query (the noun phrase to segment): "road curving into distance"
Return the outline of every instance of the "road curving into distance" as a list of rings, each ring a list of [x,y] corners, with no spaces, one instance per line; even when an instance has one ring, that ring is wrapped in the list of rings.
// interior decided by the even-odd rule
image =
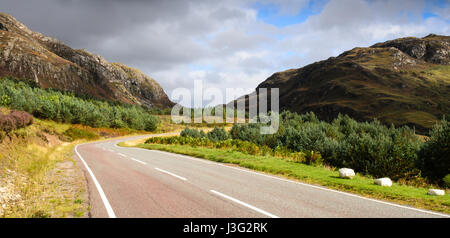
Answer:
[[[83,170],[87,180],[90,204],[90,217],[127,217],[178,218],[213,217],[237,218],[244,217],[272,218],[285,217],[306,218],[323,217],[378,217],[389,218],[396,217],[419,218],[431,217],[440,218],[450,217],[448,215],[366,198],[360,196],[269,175],[238,167],[171,153],[128,147],[116,146],[119,142],[151,137],[147,135],[81,144],[75,147],[75,153],[79,166]]]

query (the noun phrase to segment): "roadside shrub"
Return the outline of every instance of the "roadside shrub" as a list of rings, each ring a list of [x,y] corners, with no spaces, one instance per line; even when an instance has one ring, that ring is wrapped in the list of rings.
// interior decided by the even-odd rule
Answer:
[[[22,111],[18,111],[12,110],[9,114],[5,115],[0,115],[0,130],[1,130],[7,133],[12,132],[10,131],[22,128],[23,128],[32,124],[33,122],[33,117],[29,113]]]
[[[261,145],[264,139],[264,135],[261,135],[260,130],[260,125],[258,124],[234,124],[229,133],[232,139],[237,139],[245,141],[250,141]]]
[[[340,115],[330,123],[318,120],[314,113],[308,113],[301,115],[285,111],[280,114],[280,121],[279,130],[273,135],[263,135],[259,133],[260,124],[252,124],[234,125],[230,132],[232,138],[251,142],[261,146],[267,146],[273,149],[273,155],[280,157],[299,157],[294,160],[317,165],[323,163],[338,167],[350,167],[358,172],[375,176],[388,176],[394,179],[405,178],[411,178],[419,176],[420,172],[416,165],[418,158],[417,153],[422,143],[412,130],[406,127],[402,128],[386,127],[376,120],[369,122],[358,122],[347,116]],[[301,152],[305,154],[304,159],[295,154]]]
[[[222,128],[214,127],[214,128],[212,131],[208,132],[206,136],[207,136],[208,139],[214,142],[221,141],[223,141],[229,139],[229,136],[227,132]]]
[[[450,174],[447,174],[442,180],[444,187],[449,188],[450,188]]]
[[[33,122],[33,116],[30,114],[26,112],[22,111],[18,111],[12,110],[8,116],[9,116],[14,118],[16,122],[16,127],[18,128],[22,128],[31,125]]]
[[[313,150],[308,150],[304,152],[304,159],[306,164],[311,165],[318,166],[323,164],[323,160],[321,155],[319,152],[311,151]]]
[[[204,131],[196,129],[191,129],[187,127],[180,133],[181,138],[182,137],[187,137],[198,138],[202,138],[206,137],[206,133],[205,135]]]
[[[6,132],[7,133],[15,129],[16,129],[16,125],[14,120],[15,119],[9,116],[0,116],[0,126],[1,130]]]
[[[417,153],[420,148],[420,140],[416,137],[407,138],[409,137],[403,133],[413,133],[407,128],[400,130],[391,129],[390,133],[374,135],[367,133],[358,134],[354,133],[350,135],[338,146],[335,158],[326,160],[332,165],[339,167],[349,167],[356,171],[378,177],[389,177],[393,179],[406,178],[410,178],[418,176],[420,172],[415,166],[417,159]]]
[[[274,135],[265,135],[260,133],[261,124],[234,124],[227,136],[225,130],[216,128],[206,135],[197,130],[186,129],[181,133],[186,139],[165,139],[164,143],[169,143],[187,144],[193,146],[204,146],[214,148],[225,148],[253,155],[271,155],[278,157],[290,159],[295,162],[305,163],[317,166],[323,164],[339,167],[349,167],[360,173],[377,177],[389,177],[394,180],[401,180],[411,182],[423,181],[422,175],[426,176],[435,182],[442,182],[443,177],[450,173],[450,126],[446,119],[434,127],[429,140],[423,143],[411,128],[406,127],[396,128],[392,126],[388,127],[375,120],[371,122],[358,122],[347,116],[340,115],[329,123],[318,120],[314,113],[309,113],[302,115],[285,111],[280,114],[280,122],[279,129]]]
[[[306,156],[304,152],[294,152],[291,157],[294,162],[299,163],[306,163],[306,161],[305,156]]]
[[[124,123],[121,119],[117,118],[115,119],[111,122],[111,127],[114,128],[122,128],[126,127],[126,123]]]
[[[89,139],[87,140],[98,139],[99,137],[100,136],[96,134],[87,130],[82,129],[74,127],[70,127],[70,128],[66,130],[63,134],[68,137],[71,141],[79,139]]]
[[[440,181],[448,174],[450,174],[450,122],[444,119],[439,123],[434,126],[430,133],[430,136],[421,149],[419,153],[420,160],[419,165],[424,175],[434,181]]]
[[[150,117],[144,118],[143,122],[144,124],[144,128],[142,128],[146,131],[155,131],[157,129],[159,122],[159,121],[156,117],[152,116]]]

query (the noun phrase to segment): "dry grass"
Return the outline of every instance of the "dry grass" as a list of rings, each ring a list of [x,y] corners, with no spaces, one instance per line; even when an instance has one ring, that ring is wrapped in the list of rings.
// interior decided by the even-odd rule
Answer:
[[[4,199],[0,213],[0,217],[78,217],[86,215],[87,205],[86,186],[84,178],[72,157],[72,149],[76,143],[63,143],[60,141],[54,144],[57,140],[50,135],[47,137],[31,136],[24,138],[16,138],[6,139],[0,146],[0,152],[1,156],[0,160],[1,182],[0,186],[9,188],[9,198]]]
[[[102,139],[115,136],[123,136],[137,134],[141,132],[127,129],[94,128],[78,125],[64,124],[36,119],[34,124],[28,127],[13,131],[0,142],[0,217],[17,217],[21,218],[32,217],[86,217],[88,213],[88,199],[85,179],[73,156],[73,149],[75,145],[86,140],[68,141],[64,134],[69,128],[74,127],[100,135]]]

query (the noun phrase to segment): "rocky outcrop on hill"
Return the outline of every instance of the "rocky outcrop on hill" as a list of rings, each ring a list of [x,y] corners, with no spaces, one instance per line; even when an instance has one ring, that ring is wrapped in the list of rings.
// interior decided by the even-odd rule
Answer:
[[[293,69],[273,74],[256,88],[279,88],[280,100],[280,109],[285,109],[301,113],[313,111],[322,119],[331,120],[339,114],[346,114],[362,121],[378,119],[386,124],[405,125],[413,126],[420,131],[426,131],[437,121],[450,114],[450,36],[429,35],[423,38],[403,38],[376,44],[367,48],[358,47],[326,60],[314,63],[298,69]]]
[[[149,107],[167,108],[173,105],[161,87],[156,81],[137,70],[118,63],[110,63],[102,57],[83,50],[75,50],[56,39],[32,31],[8,14],[0,13],[0,76],[11,76],[35,81],[38,85],[44,88],[52,88],[92,96],[96,98],[122,102],[130,104],[137,104]]]
[[[431,34],[421,39],[412,37],[407,38],[403,38],[376,44],[370,48],[382,48],[393,47],[416,59],[420,59],[425,61],[429,63],[440,64],[450,64],[450,38],[448,37],[439,36],[434,34]]]

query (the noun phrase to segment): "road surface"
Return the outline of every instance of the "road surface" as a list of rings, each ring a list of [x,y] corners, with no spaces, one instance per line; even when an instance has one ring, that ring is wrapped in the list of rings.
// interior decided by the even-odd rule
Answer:
[[[237,167],[181,155],[158,151],[154,151],[137,148],[119,147],[117,143],[128,140],[144,138],[140,136],[78,145],[74,150],[80,166],[85,173],[88,185],[91,217],[143,217],[164,218],[179,217],[183,218],[198,217],[230,217],[234,218],[245,217],[275,218],[280,217],[310,218],[319,217],[409,217],[413,218],[430,217],[450,217],[447,215],[366,198],[321,187],[297,182]]]

